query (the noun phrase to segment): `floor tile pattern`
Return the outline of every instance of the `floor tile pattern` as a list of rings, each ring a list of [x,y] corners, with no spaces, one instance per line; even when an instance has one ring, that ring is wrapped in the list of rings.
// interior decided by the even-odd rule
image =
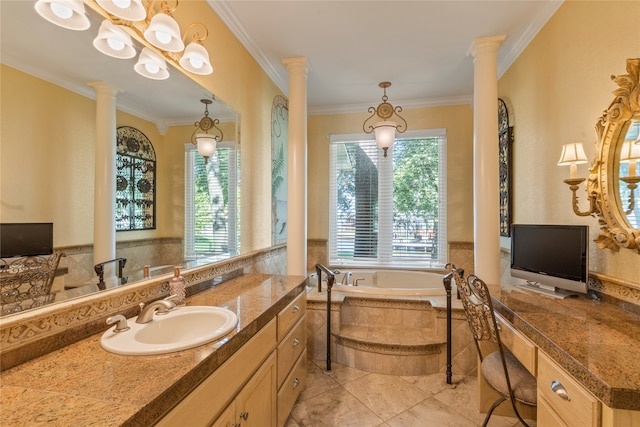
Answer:
[[[286,427],[320,426],[387,427],[472,427],[481,425],[485,416],[477,411],[477,381],[475,377],[454,376],[452,385],[446,384],[443,373],[419,376],[396,376],[371,373],[341,365],[333,362],[331,371],[327,373],[325,363],[322,359],[308,362],[307,386],[298,399],[287,422]],[[489,422],[489,427],[513,427],[521,425],[517,419],[494,415]],[[536,427],[535,421],[530,421],[530,427]]]

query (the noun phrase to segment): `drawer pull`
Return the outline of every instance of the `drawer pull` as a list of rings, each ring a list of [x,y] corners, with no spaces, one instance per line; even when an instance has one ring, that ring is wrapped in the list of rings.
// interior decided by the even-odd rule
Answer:
[[[299,385],[300,381],[297,377],[296,377],[293,382],[293,388],[295,388]]]
[[[293,347],[295,347],[300,344],[300,340],[297,338],[296,337],[293,341]]]
[[[569,401],[571,400],[568,394],[566,389],[564,387],[559,381],[555,380],[554,379],[551,383],[551,390],[564,400]]]
[[[300,309],[301,308],[297,305],[296,304],[293,308],[293,313],[295,313],[299,311]]]
[[[240,418],[241,418],[246,421],[247,420],[249,415],[248,411],[247,411],[240,413]]]

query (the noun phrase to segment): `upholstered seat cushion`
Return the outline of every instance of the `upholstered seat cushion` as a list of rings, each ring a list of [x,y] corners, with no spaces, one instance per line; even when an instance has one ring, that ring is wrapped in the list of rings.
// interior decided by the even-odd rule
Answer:
[[[505,349],[505,358],[511,384],[516,400],[528,405],[535,406],[537,402],[536,388],[537,384],[536,379],[519,361],[511,352]],[[500,393],[508,397],[509,393],[507,386],[500,354],[500,352],[496,351],[487,356],[483,361],[481,365],[481,370],[484,377],[487,382]]]

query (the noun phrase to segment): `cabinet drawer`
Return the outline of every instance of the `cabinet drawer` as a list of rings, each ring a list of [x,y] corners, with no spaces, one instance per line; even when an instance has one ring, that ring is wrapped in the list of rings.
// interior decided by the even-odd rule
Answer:
[[[537,348],[531,341],[513,327],[510,322],[505,319],[499,314],[495,313],[497,322],[500,329],[500,337],[502,342],[526,368],[532,375],[537,376]]]
[[[301,391],[306,387],[307,363],[307,352],[305,348],[291,372],[286,379],[278,394],[277,401],[278,399],[278,426],[283,426],[285,423]]]
[[[563,422],[574,427],[597,427],[600,423],[600,402],[567,373],[558,366],[545,354],[540,352],[539,356],[538,375],[537,381],[538,399],[548,405]],[[561,396],[560,390],[566,390],[566,399]]]
[[[306,347],[307,338],[306,317],[306,313],[294,328],[278,346],[277,349],[277,384],[279,389],[296,361],[302,352]]]
[[[306,311],[306,292],[303,291],[299,296],[295,298],[292,302],[277,315],[277,340],[280,341],[285,337],[291,328],[302,316]]]

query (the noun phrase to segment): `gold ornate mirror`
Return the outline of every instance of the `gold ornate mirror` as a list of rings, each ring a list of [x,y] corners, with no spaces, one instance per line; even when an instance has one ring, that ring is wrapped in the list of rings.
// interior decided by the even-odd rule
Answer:
[[[599,219],[600,235],[594,240],[600,248],[607,248],[616,251],[622,248],[634,249],[640,254],[640,192],[638,188],[637,162],[640,162],[640,140],[637,135],[640,124],[640,58],[627,60],[627,74],[610,77],[620,87],[613,92],[615,96],[613,101],[600,118],[596,126],[598,141],[596,147],[596,155],[591,168],[587,188],[592,201],[592,213]]]

